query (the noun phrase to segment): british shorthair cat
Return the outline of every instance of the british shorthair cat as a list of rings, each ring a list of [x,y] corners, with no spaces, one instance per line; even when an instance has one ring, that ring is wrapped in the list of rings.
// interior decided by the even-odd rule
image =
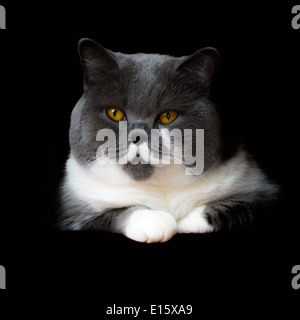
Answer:
[[[203,233],[251,226],[257,206],[267,204],[276,198],[278,187],[267,179],[265,175],[248,153],[243,145],[230,145],[223,135],[222,122],[214,104],[210,99],[210,91],[218,66],[219,54],[215,48],[204,48],[189,56],[177,57],[155,54],[125,54],[107,50],[91,39],[81,39],[79,43],[79,53],[84,72],[84,92],[72,112],[69,136],[70,154],[66,164],[65,177],[61,187],[61,205],[60,228],[67,230],[99,230],[121,233],[134,240],[142,242],[165,242],[177,233]]]

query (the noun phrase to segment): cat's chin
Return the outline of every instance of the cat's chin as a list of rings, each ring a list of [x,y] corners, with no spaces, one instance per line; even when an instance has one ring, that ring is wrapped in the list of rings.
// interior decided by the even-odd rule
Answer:
[[[153,166],[150,164],[140,164],[142,163],[134,164],[128,163],[123,166],[123,169],[133,180],[138,181],[142,181],[146,180],[151,177],[154,172],[154,166]]]

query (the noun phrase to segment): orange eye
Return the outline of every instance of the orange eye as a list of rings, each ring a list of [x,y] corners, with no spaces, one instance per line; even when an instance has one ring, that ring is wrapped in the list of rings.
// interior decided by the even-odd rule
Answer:
[[[111,107],[107,109],[107,114],[112,120],[113,118],[113,120],[118,122],[123,120],[125,116],[125,113],[121,110],[117,108]]]
[[[162,113],[159,118],[161,123],[164,124],[168,124],[172,122],[176,119],[178,114],[177,113],[176,111],[167,111],[163,113]]]

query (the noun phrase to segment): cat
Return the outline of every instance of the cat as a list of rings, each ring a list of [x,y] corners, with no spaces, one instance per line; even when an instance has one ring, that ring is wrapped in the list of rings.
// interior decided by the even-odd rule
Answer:
[[[269,180],[246,150],[243,145],[230,145],[223,136],[222,122],[215,106],[209,97],[219,63],[219,52],[213,48],[204,48],[189,56],[178,57],[156,54],[125,54],[108,50],[93,40],[84,38],[79,41],[78,48],[80,59],[84,72],[84,91],[72,112],[69,134],[70,154],[66,163],[65,174],[60,190],[61,202],[60,228],[64,230],[99,230],[120,233],[131,239],[141,242],[166,242],[177,233],[204,233],[252,226],[256,205],[271,203],[277,196],[278,186]],[[197,146],[203,151],[199,154],[200,168],[196,168],[183,157],[183,161],[176,162],[176,157],[181,156],[185,149],[185,144],[191,146],[194,159]],[[175,128],[177,133],[184,133],[186,129],[192,129],[189,141],[180,136],[178,141],[183,143],[183,151],[175,143],[169,133]],[[101,129],[106,129],[109,134],[114,133],[112,139],[97,138]],[[159,132],[159,141],[151,146],[152,132]],[[204,131],[204,140],[196,142],[196,130]],[[171,161],[162,161],[167,157],[163,148],[171,153]],[[153,164],[149,159],[149,154],[158,161]],[[105,152],[100,150],[103,145],[111,150]],[[120,134],[121,123],[127,130]],[[136,161],[123,161],[126,157]],[[142,135],[146,133],[148,140]]]

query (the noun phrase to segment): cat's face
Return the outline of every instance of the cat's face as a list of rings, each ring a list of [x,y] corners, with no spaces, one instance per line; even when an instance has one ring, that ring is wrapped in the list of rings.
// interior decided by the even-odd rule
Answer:
[[[159,170],[164,170],[164,166],[176,166],[182,159],[182,165],[194,167],[187,160],[187,155],[183,153],[188,143],[192,151],[192,155],[196,157],[197,149],[196,145],[203,142],[197,142],[196,129],[204,129],[204,152],[201,150],[205,170],[211,166],[218,157],[220,145],[220,127],[219,118],[213,104],[208,97],[211,84],[215,73],[218,57],[216,50],[211,48],[202,49],[191,56],[177,58],[164,55],[152,54],[135,54],[131,55],[113,52],[102,47],[94,41],[87,39],[82,39],[79,44],[79,51],[84,71],[84,93],[72,112],[70,132],[70,140],[71,152],[80,163],[85,166],[95,162],[104,163],[107,159],[115,161],[115,165],[122,166],[123,170],[133,179],[138,181],[147,179]],[[185,139],[184,135],[185,129],[190,129],[191,135]]]

